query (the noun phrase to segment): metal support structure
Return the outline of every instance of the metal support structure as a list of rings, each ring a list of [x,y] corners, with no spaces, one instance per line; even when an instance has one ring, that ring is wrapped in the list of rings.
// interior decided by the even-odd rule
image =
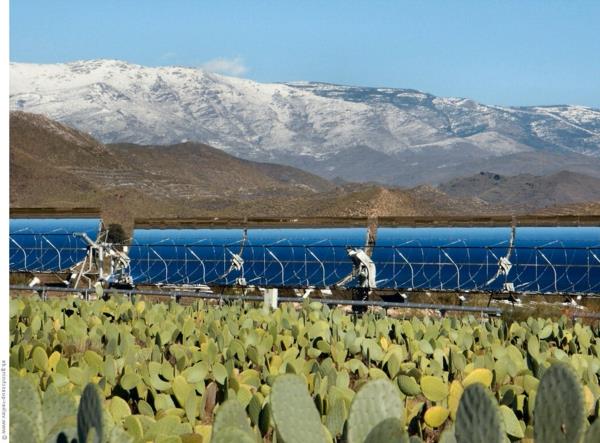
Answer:
[[[385,227],[379,228],[376,220],[369,219],[366,231],[350,229],[351,233],[321,231],[316,228],[293,234],[252,233],[248,238],[247,230],[234,229],[235,234],[218,232],[178,235],[166,238],[144,234],[131,244],[131,260],[125,248],[121,250],[107,242],[107,231],[102,227],[98,233],[92,231],[39,234],[17,231],[11,234],[11,269],[16,272],[55,273],[54,264],[65,266],[60,272],[71,272],[69,287],[92,286],[99,280],[105,288],[115,284],[143,285],[206,285],[244,288],[251,285],[301,291],[312,286],[321,289],[340,287],[356,292],[356,299],[364,299],[375,288],[395,290],[408,293],[414,290],[444,290],[464,294],[472,292],[483,292],[503,299],[525,293],[556,294],[571,296],[600,294],[600,239],[600,231],[594,230],[584,239],[572,234],[559,241],[561,230],[554,235],[532,236],[525,231],[519,231],[519,245],[516,241],[517,228],[514,219],[510,232],[506,228],[494,233],[474,234],[443,232],[432,235],[430,231],[408,233]]]
[[[281,277],[282,285],[285,285],[285,268],[283,264],[277,256],[268,248],[266,248],[266,252],[278,263],[281,268]]]
[[[478,306],[467,306],[403,302],[390,302],[379,300],[355,300],[324,298],[315,298],[311,300],[330,305],[372,307],[407,309],[428,310],[434,310],[442,312],[465,312],[487,314],[497,316],[502,315],[502,310],[497,308]],[[265,296],[241,295],[215,294],[211,292],[172,290],[167,291],[151,290],[119,289],[111,289],[107,292],[120,294],[130,298],[135,295],[161,296],[175,298],[187,297],[192,298],[210,300],[253,302],[265,302]],[[12,285],[8,288],[12,291],[57,292],[78,294],[88,300],[89,295],[97,291],[93,288],[69,288],[38,286],[32,287],[25,285]],[[294,297],[276,297],[276,303],[300,303],[301,299]],[[276,310],[277,305],[270,304],[269,306]],[[272,292],[269,303],[273,303]]]
[[[260,290],[263,294],[263,311],[266,313],[271,311],[269,310],[276,310],[278,306],[278,288],[260,288]]]
[[[306,248],[307,252],[318,262],[322,270],[322,280],[323,286],[326,286],[326,276],[325,267],[322,260],[309,249],[311,248]]]
[[[178,301],[183,297],[224,302],[236,301],[247,302],[262,302],[267,309],[277,309],[278,303],[301,303],[302,299],[295,297],[278,297],[277,288],[265,290],[262,296],[250,295],[216,294],[212,292],[197,290],[171,290],[165,291],[157,290],[113,289],[108,290],[109,294],[113,293],[122,295],[131,299],[136,295],[158,296],[169,297]],[[505,310],[500,308],[485,306],[452,305],[428,303],[396,302],[391,302],[380,300],[356,300],[325,298],[315,298],[311,299],[331,306],[355,306],[363,308],[376,307],[387,309],[402,309],[431,310],[439,312],[443,315],[448,312],[478,313],[493,316],[501,316]],[[88,301],[91,294],[97,295],[97,288],[71,288],[44,286],[10,285],[10,291],[32,291],[38,293],[43,300],[47,300],[49,292],[77,294]],[[573,320],[577,318],[594,319],[600,320],[600,312],[574,312],[570,315]],[[266,294],[268,290],[275,291],[269,293],[268,298]]]
[[[247,240],[247,229],[244,229],[239,252],[237,253],[232,252],[229,248],[226,248],[227,253],[229,253],[231,257],[231,262],[229,268],[220,276],[217,278],[220,280],[224,279],[229,276],[229,274],[235,271],[241,272],[241,276],[236,279],[236,283],[240,286],[246,286],[246,281],[244,277],[244,260],[242,256]]]

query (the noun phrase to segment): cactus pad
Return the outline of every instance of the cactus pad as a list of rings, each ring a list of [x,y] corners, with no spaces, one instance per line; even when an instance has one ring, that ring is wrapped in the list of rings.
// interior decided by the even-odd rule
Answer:
[[[391,417],[380,422],[373,428],[370,431],[363,441],[366,443],[387,443],[391,442],[400,443],[409,443],[409,439],[408,435],[404,430],[400,421],[396,418]]]
[[[211,442],[222,441],[223,440],[217,440],[226,429],[235,429],[251,437],[253,436],[253,432],[244,409],[237,399],[225,401],[217,410],[212,430],[212,435]]]
[[[273,385],[271,393],[271,410],[278,434],[285,443],[299,443],[308,442],[323,443],[327,441],[323,427],[320,420],[320,416],[310,395],[305,382],[301,377],[293,374],[286,374],[277,377]]]
[[[387,380],[383,379],[377,379],[369,382],[362,387],[355,396],[351,404],[348,421],[348,443],[361,443],[365,442],[370,434],[378,425],[384,421],[389,424],[385,419],[392,419],[397,420],[401,430],[402,429],[403,421],[404,406],[398,390],[394,384]]]
[[[567,443],[581,441],[585,427],[584,401],[582,387],[572,369],[563,362],[552,366],[546,370],[540,382],[536,397],[534,412],[534,440],[548,443],[561,442]]]
[[[477,368],[472,371],[463,381],[463,386],[466,387],[474,383],[480,383],[489,388],[491,385],[493,378],[493,373],[489,369],[483,368]]]
[[[433,428],[440,427],[447,419],[449,414],[449,410],[443,407],[439,406],[433,406],[426,411],[424,415],[424,420],[427,425]]]
[[[497,403],[490,393],[480,383],[476,383],[469,386],[465,389],[460,401],[456,417],[455,430],[455,435],[457,443],[478,443],[482,442],[493,443],[501,443],[504,439],[504,434],[502,429],[501,420]]]
[[[101,401],[96,386],[90,383],[91,384],[86,385],[81,398],[77,416],[77,424],[78,442],[87,442],[87,436],[93,427],[95,430],[95,434],[94,443],[99,443],[102,441],[103,431],[103,422]]]
[[[420,383],[421,389],[423,393],[428,400],[437,402],[445,399],[448,395],[448,387],[441,378],[432,376],[422,376]]]
[[[584,439],[584,443],[596,443],[600,441],[600,419],[598,418],[597,417],[591,427],[589,427],[587,431]]]

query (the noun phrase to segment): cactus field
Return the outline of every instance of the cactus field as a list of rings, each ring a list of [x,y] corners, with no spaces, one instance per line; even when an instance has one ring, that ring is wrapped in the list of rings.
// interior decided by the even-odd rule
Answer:
[[[314,301],[282,306],[273,312],[248,303],[221,305],[197,301],[187,306],[114,296],[105,300],[14,298],[10,300],[10,436],[14,442],[68,442],[79,441],[188,443],[221,442],[400,442],[600,442],[600,324],[574,323],[565,317],[556,320],[533,318],[518,323],[476,316],[396,318],[375,310],[358,316]]]

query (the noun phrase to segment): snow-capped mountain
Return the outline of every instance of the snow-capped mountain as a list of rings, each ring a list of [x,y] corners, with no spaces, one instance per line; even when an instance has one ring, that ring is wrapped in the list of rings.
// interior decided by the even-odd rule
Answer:
[[[10,109],[43,114],[87,132],[104,142],[130,142],[142,144],[166,144],[189,140],[205,143],[245,158],[291,164],[332,178],[337,176],[353,180],[377,180],[401,184],[435,181],[467,173],[490,162],[520,172],[539,172],[539,166],[577,164],[571,169],[589,173],[585,168],[600,169],[600,110],[581,106],[517,107],[488,106],[467,99],[438,97],[417,90],[344,86],[319,83],[265,83],[214,74],[198,69],[179,67],[146,67],[113,60],[97,60],[58,64],[36,64],[12,63],[10,69]],[[531,171],[523,159],[536,162]]]

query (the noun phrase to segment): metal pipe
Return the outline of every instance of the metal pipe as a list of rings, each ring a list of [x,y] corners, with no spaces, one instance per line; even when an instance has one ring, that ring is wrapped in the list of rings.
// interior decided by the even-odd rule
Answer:
[[[499,316],[503,311],[499,308],[494,308],[474,306],[447,305],[439,304],[418,303],[404,302],[391,302],[379,300],[355,300],[320,298],[316,298],[312,300],[327,304],[358,306],[372,306],[386,308],[427,309],[435,310],[444,312],[449,311],[486,313]],[[230,301],[239,301],[260,302],[264,301],[262,296],[242,295],[222,295],[201,291],[196,292],[175,290],[165,291],[149,290],[111,289],[110,291],[122,294],[128,295],[132,294],[177,297],[184,297]],[[86,288],[82,289],[40,286],[30,287],[26,285],[10,285],[9,290],[16,290],[58,292],[79,293],[87,297],[94,289]],[[279,297],[278,302],[284,303],[288,302],[295,303],[299,303],[298,297]]]
[[[90,246],[94,246],[96,243],[84,232],[74,232],[73,235],[75,237],[80,237]]]

